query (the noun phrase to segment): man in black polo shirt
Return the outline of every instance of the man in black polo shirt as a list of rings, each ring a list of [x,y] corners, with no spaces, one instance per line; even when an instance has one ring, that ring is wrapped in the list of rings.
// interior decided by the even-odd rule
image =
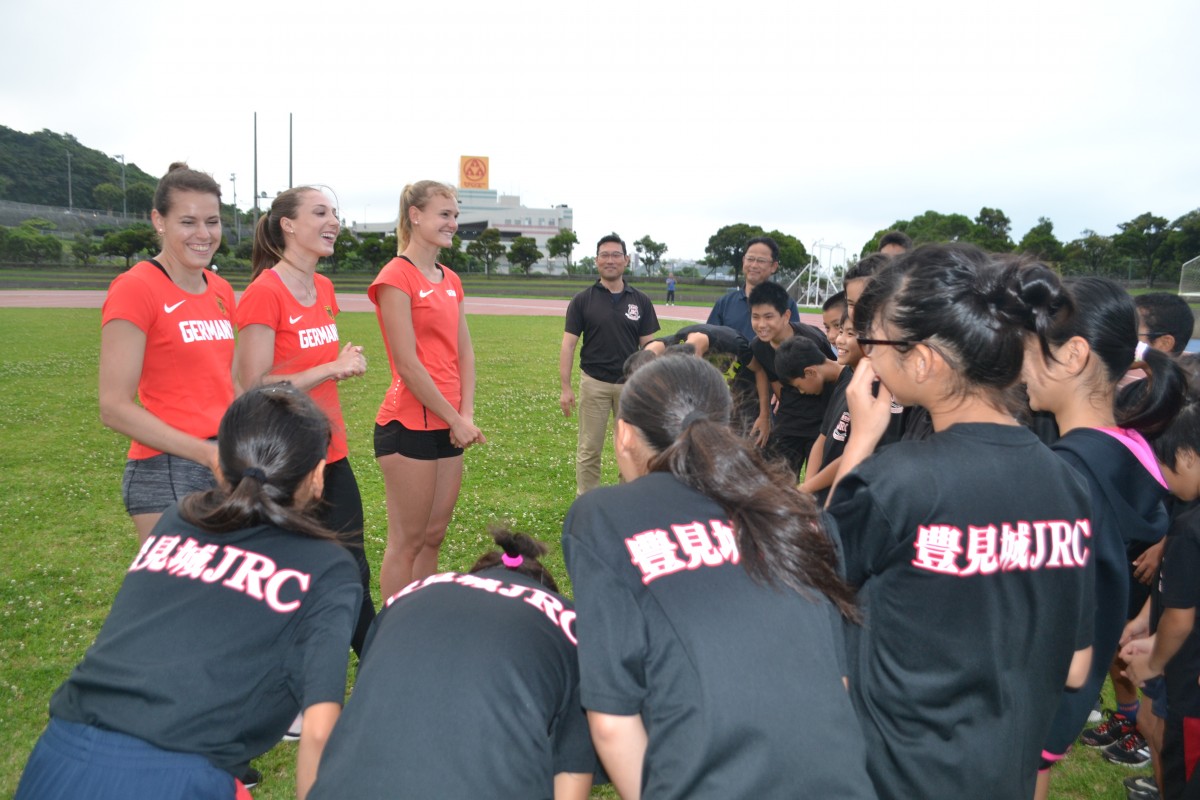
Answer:
[[[560,354],[561,410],[568,418],[577,402],[570,380],[577,342],[583,337],[580,359],[579,427],[576,469],[577,495],[596,487],[600,481],[601,454],[610,416],[615,416],[620,395],[624,361],[634,352],[652,339],[659,326],[653,303],[647,295],[625,283],[623,274],[630,261],[624,241],[615,232],[598,241],[596,261],[600,280],[573,298],[567,308],[564,333]]]

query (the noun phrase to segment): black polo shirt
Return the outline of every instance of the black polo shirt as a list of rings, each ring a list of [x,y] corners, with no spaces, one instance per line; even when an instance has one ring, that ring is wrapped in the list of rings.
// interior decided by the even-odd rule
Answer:
[[[582,371],[594,379],[610,383],[619,383],[623,376],[623,366],[626,359],[638,349],[640,338],[658,331],[660,327],[652,300],[644,293],[625,282],[621,293],[610,293],[598,279],[593,285],[573,297],[566,311],[565,332],[582,337],[580,364]]]

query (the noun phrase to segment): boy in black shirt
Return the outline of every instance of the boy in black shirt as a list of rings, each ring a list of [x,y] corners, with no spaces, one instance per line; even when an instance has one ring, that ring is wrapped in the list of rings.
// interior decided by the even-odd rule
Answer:
[[[781,380],[776,370],[776,349],[793,336],[802,336],[812,341],[829,357],[835,355],[826,338],[816,327],[793,322],[788,305],[789,298],[784,287],[774,283],[762,283],[750,292],[751,320],[757,338],[751,345],[755,360],[765,371],[772,384],[778,384],[779,407],[766,449],[786,459],[794,472],[799,474],[817,437],[831,391],[829,383],[819,394],[803,394],[792,384]]]

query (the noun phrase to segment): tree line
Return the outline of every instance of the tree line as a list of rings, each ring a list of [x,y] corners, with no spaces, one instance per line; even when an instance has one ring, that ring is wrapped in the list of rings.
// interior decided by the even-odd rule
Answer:
[[[1200,255],[1200,208],[1171,221],[1148,211],[1116,226],[1117,230],[1106,235],[1089,229],[1070,241],[1060,240],[1049,217],[1043,217],[1018,241],[1013,240],[1011,220],[1001,209],[984,207],[972,218],[964,214],[929,211],[880,230],[860,249],[863,254],[877,251],[879,238],[889,230],[902,230],[917,244],[964,240],[993,252],[1026,253],[1055,265],[1064,274],[1101,274],[1129,280],[1137,278],[1151,285],[1183,262]],[[0,199],[34,204],[116,211],[124,206],[132,216],[148,217],[157,180],[132,163],[125,163],[125,190],[121,188],[121,165],[116,159],[80,144],[72,135],[45,130],[28,135],[0,125]],[[99,230],[97,235],[78,234],[68,241],[45,219],[31,219],[14,228],[0,228],[0,260],[36,264],[60,262],[68,249],[77,262],[87,265],[104,256],[131,258],[154,251],[155,241],[149,225],[134,225],[123,230]],[[527,274],[542,258],[561,259],[568,274],[594,273],[591,255],[574,262],[571,254],[579,242],[573,230],[563,230],[547,241],[545,256],[530,237],[518,237],[506,243],[498,229],[488,228],[469,241],[456,236],[452,247],[442,250],[443,263],[460,272],[491,272],[504,265],[511,274]],[[797,236],[740,222],[719,229],[708,241],[701,264],[711,272],[725,268],[740,277],[743,244],[753,236],[770,235],[780,244],[779,276],[788,281],[810,264],[810,256]],[[374,270],[397,252],[394,234],[355,234],[344,229],[326,266],[331,270]],[[668,268],[663,260],[669,246],[646,235],[631,244],[646,275],[664,275]],[[250,235],[222,246],[217,255],[249,262]],[[240,211],[231,205],[222,205],[222,216],[230,232]],[[70,157],[70,182],[68,186],[67,153]],[[700,274],[691,267],[678,272]]]
[[[876,252],[881,237],[889,230],[900,230],[910,236],[916,245],[933,242],[960,241],[973,243],[988,251],[1024,253],[1054,265],[1064,274],[1085,274],[1106,275],[1126,280],[1141,279],[1151,286],[1187,261],[1200,255],[1200,207],[1172,221],[1148,211],[1118,225],[1115,233],[1105,235],[1089,229],[1083,230],[1077,238],[1063,243],[1055,234],[1052,221],[1044,216],[1017,242],[1011,238],[1011,221],[1001,209],[983,207],[973,220],[963,214],[944,214],[930,210],[909,220],[898,220],[888,228],[878,231],[862,248],[862,254]]]

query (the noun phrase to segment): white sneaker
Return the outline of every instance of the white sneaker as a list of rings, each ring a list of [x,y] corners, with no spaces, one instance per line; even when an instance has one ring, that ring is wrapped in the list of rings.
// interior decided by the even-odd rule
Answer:
[[[297,716],[283,737],[283,741],[296,741],[300,739],[302,730],[303,718],[303,714],[301,711]]]

